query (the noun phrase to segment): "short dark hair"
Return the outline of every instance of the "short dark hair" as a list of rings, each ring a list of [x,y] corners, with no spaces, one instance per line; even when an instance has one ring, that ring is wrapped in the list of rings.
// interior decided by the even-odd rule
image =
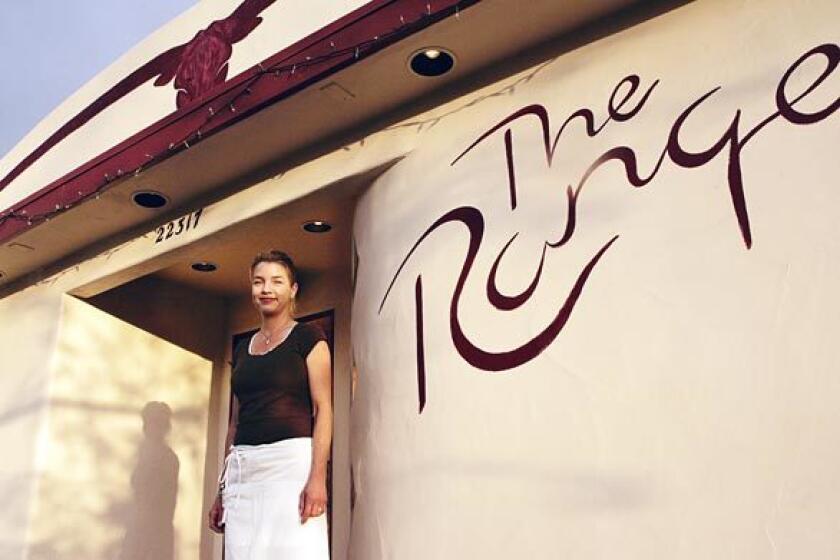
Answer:
[[[291,284],[295,284],[297,280],[297,271],[294,263],[291,257],[285,252],[278,250],[272,250],[267,252],[263,252],[256,255],[252,262],[250,269],[251,274],[253,274],[254,270],[259,263],[270,262],[281,264],[288,272]]]

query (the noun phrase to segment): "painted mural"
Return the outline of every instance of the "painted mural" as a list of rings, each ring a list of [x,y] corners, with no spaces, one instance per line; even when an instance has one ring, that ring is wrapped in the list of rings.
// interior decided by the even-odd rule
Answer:
[[[585,185],[599,168],[613,161],[621,164],[628,184],[635,188],[644,188],[655,178],[666,161],[679,168],[688,169],[707,165],[718,157],[726,160],[727,183],[733,211],[746,249],[750,249],[753,243],[746,197],[742,153],[751,141],[767,126],[779,120],[795,125],[814,125],[826,120],[840,108],[840,96],[820,109],[797,109],[808,96],[832,75],[840,62],[840,47],[833,42],[811,48],[788,67],[772,93],[776,106],[774,112],[746,130],[742,122],[742,110],[736,109],[733,119],[724,122],[720,136],[706,149],[686,148],[697,144],[684,138],[683,128],[698,108],[723,87],[715,87],[695,100],[674,119],[662,150],[649,172],[641,170],[636,152],[629,146],[615,146],[598,156],[575,185],[566,186],[565,225],[556,239],[545,240],[533,278],[524,291],[515,295],[505,295],[498,289],[497,276],[500,263],[520,232],[515,232],[497,254],[486,280],[486,298],[499,311],[515,311],[532,297],[540,282],[547,251],[561,248],[572,240],[579,220],[577,205]],[[416,250],[435,230],[449,223],[461,223],[469,232],[469,244],[449,306],[449,328],[453,344],[461,358],[476,368],[489,372],[508,371],[531,361],[554,341],[566,325],[590,275],[599,261],[620,236],[615,234],[603,244],[581,270],[567,296],[561,301],[551,322],[527,342],[507,351],[486,350],[476,345],[464,331],[459,318],[460,300],[482,242],[486,224],[482,212],[474,206],[461,206],[446,213],[429,226],[411,248],[391,281],[379,306],[380,314],[400,273]],[[498,183],[507,183],[511,212],[517,208],[517,177],[514,139],[511,124],[521,119],[537,124],[547,169],[551,167],[567,126],[580,122],[587,137],[595,137],[612,122],[624,122],[632,120],[650,100],[660,80],[654,80],[648,88],[635,99],[641,82],[640,76],[633,74],[620,80],[613,90],[606,105],[606,117],[598,124],[593,110],[585,107],[575,111],[565,119],[556,132],[552,131],[550,114],[542,104],[532,104],[517,110],[483,133],[450,163],[455,166],[482,142],[495,140],[503,133],[503,148],[507,174]],[[422,272],[415,279],[415,321],[419,412],[423,411],[426,399]],[[793,93],[788,86],[792,76],[815,59],[820,59],[825,66],[804,91]]]
[[[353,354],[359,377],[353,405],[352,443],[355,498],[350,557],[359,559],[500,558],[834,558],[840,551],[835,523],[840,501],[840,456],[835,445],[840,417],[839,355],[833,338],[840,327],[840,258],[836,146],[840,144],[840,48],[832,21],[840,12],[832,2],[813,2],[811,15],[793,16],[786,2],[701,0],[577,49],[399,125],[417,129],[416,150],[384,174],[360,199],[354,222]]]

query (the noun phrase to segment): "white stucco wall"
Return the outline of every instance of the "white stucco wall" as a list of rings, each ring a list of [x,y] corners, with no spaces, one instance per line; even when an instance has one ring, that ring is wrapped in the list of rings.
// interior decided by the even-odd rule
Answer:
[[[37,434],[26,434],[38,444],[34,467],[37,483],[29,497],[25,553],[8,558],[63,560],[155,557],[164,560],[197,556],[203,524],[205,455],[212,362],[112,316],[80,300],[63,295],[57,342],[51,352],[36,352],[49,365],[44,404],[49,411]],[[9,451],[26,453],[26,445]]]
[[[157,558],[197,557],[203,527],[205,454],[212,363],[48,286],[21,292],[0,300],[0,374],[4,386],[0,396],[0,442],[4,450],[0,479],[3,501],[0,516],[4,528],[0,541],[0,559],[139,558],[154,549]],[[172,320],[190,326],[181,316]],[[176,476],[167,465],[177,465]]]
[[[840,240],[837,148],[840,138],[837,116],[840,3],[826,0],[793,3],[782,0],[700,0],[562,55],[551,61],[415,119],[418,149],[380,178],[359,203],[353,231],[360,258],[353,310],[353,347],[360,380],[353,408],[353,448],[357,496],[350,557],[358,560],[480,558],[832,559],[840,556],[840,427],[837,333],[840,328]],[[509,297],[526,291],[545,251],[545,263],[534,293],[516,309],[502,310],[488,302],[486,283],[495,259],[513,238],[498,267],[498,290]],[[549,166],[545,152],[570,114],[589,107],[597,127],[607,120],[610,95],[625,76],[638,75],[637,91],[626,80],[614,95],[617,114],[591,139],[579,118],[564,129]],[[491,134],[455,163],[456,158],[496,124],[534,103],[545,108],[547,142],[536,110]],[[417,293],[422,296],[426,404],[420,413],[417,330]],[[471,233],[466,223],[452,219],[413,247],[449,211],[467,206],[457,218],[471,217],[477,258],[469,270],[466,264]],[[576,189],[592,168],[579,194],[574,229],[563,246],[544,248],[562,238],[568,222],[567,184]],[[543,348],[526,355],[559,318],[576,281],[583,286],[566,322],[543,338]],[[605,153],[639,164],[636,188],[619,159],[596,165]],[[777,88],[790,68],[790,79],[782,91],[793,107],[778,117]],[[720,140],[722,151],[703,164],[679,153],[708,151]],[[811,124],[795,124],[796,113],[825,113]],[[736,202],[741,178],[748,226]],[[709,93],[680,126],[678,116]],[[512,171],[507,164],[505,133],[510,130]],[[511,172],[517,181],[515,209],[508,180]],[[797,66],[798,58],[822,44],[826,46]],[[466,274],[460,302],[455,298],[460,275]],[[586,278],[586,265],[604,250]],[[638,115],[621,118],[641,103]]]
[[[0,523],[4,529],[0,535],[0,558],[15,560],[22,558],[25,550],[33,497],[37,490],[38,470],[37,453],[43,438],[48,408],[48,394],[51,360],[56,344],[61,311],[61,294],[44,290],[39,293],[22,293],[0,300],[0,377],[3,389],[0,393],[0,441],[4,450],[4,457],[0,464],[0,494],[3,498],[3,505],[0,509]]]

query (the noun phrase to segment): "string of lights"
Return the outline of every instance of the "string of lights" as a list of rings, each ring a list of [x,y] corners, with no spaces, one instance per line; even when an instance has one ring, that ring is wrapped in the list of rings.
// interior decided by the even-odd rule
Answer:
[[[330,51],[316,56],[305,56],[298,60],[266,66],[257,65],[252,76],[232,90],[221,100],[209,105],[203,122],[178,141],[170,143],[168,148],[153,154],[146,154],[146,162],[130,170],[117,169],[113,174],[105,173],[97,187],[87,194],[77,190],[78,197],[71,203],[57,204],[50,210],[36,214],[29,214],[25,208],[17,210],[13,208],[0,215],[0,228],[9,220],[16,220],[34,226],[48,221],[57,215],[92,199],[98,199],[115,181],[133,176],[139,176],[145,170],[184,149],[190,149],[203,140],[202,130],[207,128],[222,115],[236,113],[238,104],[245,97],[251,94],[255,85],[265,79],[289,79],[334,59],[353,56],[354,61],[374,53],[395,41],[428,24],[432,20],[437,20],[452,14],[459,20],[461,7],[476,0],[460,2],[437,11],[432,10],[431,3],[427,3],[425,12],[412,22],[400,14],[400,25],[390,31],[349,46],[338,47],[333,41],[329,41]]]

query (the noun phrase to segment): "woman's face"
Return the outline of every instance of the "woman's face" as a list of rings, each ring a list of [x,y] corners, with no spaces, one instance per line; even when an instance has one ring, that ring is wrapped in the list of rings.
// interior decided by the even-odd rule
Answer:
[[[292,284],[287,269],[282,264],[273,262],[261,262],[254,269],[251,276],[252,299],[255,306],[262,315],[274,315],[288,308],[290,301],[297,293],[297,284]]]

